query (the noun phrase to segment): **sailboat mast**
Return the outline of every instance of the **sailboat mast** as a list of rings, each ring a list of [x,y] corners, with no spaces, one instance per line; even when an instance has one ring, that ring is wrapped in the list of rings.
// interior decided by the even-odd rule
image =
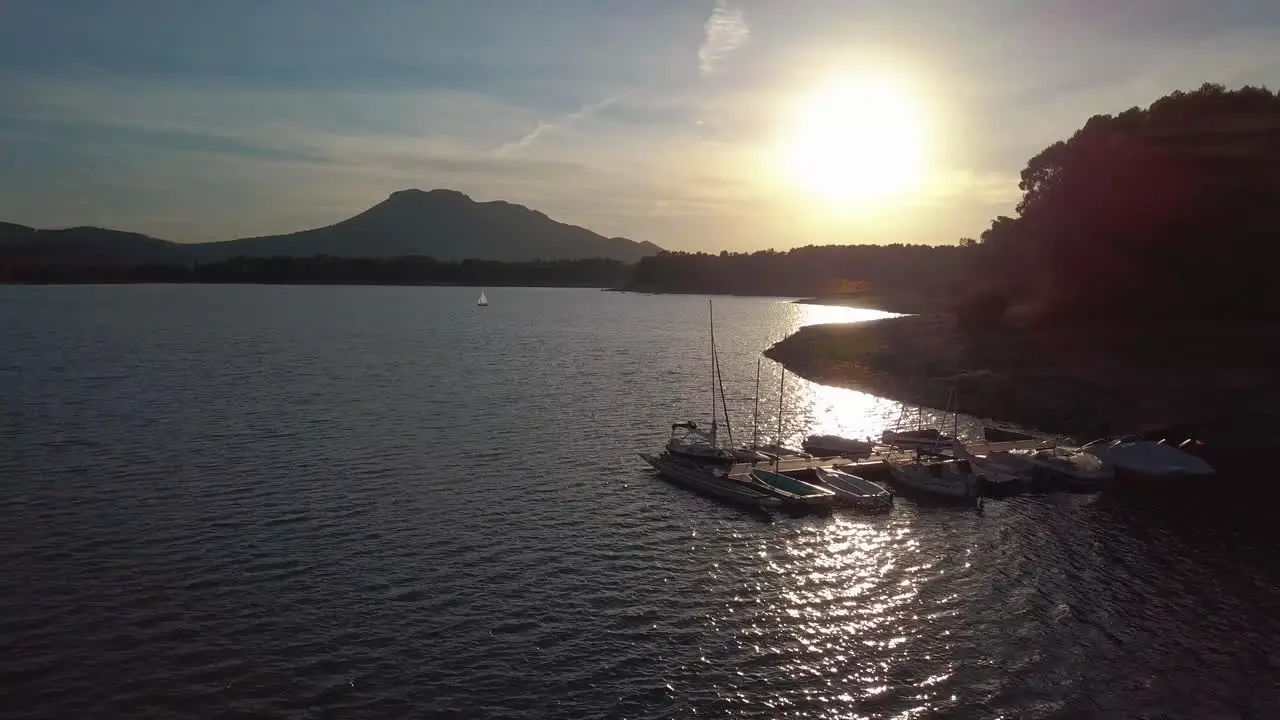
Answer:
[[[722,372],[719,373],[718,352],[716,358],[717,374],[719,390],[721,398],[721,409],[726,422],[725,423],[729,438],[730,446],[734,445],[731,421],[728,411],[726,398],[724,392]]]
[[[715,342],[714,335],[714,321],[713,302],[711,298],[708,298],[710,325],[711,372],[711,383],[709,387],[712,401],[711,408],[711,435],[712,445],[715,446],[717,429],[716,378],[717,376]]]
[[[752,450],[755,451],[758,447],[759,414],[760,382],[762,359],[757,358],[757,372],[755,386],[755,391],[753,417],[753,423]]]
[[[778,445],[781,446],[784,444],[782,435],[783,429],[783,409],[785,381],[785,367],[781,367],[779,399],[778,420]]]

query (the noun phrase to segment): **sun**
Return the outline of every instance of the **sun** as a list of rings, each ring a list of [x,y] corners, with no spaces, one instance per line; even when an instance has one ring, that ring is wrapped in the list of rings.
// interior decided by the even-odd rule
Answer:
[[[865,207],[909,194],[923,183],[926,172],[926,140],[925,114],[906,86],[887,77],[864,76],[844,78],[820,89],[799,103],[781,152],[783,168],[791,183],[810,194],[844,206]]]

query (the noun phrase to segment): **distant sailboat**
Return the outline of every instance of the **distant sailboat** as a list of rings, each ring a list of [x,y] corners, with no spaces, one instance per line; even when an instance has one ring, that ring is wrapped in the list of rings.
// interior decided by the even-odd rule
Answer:
[[[489,304],[486,295],[484,291],[482,290],[477,301],[477,306],[486,306]]]

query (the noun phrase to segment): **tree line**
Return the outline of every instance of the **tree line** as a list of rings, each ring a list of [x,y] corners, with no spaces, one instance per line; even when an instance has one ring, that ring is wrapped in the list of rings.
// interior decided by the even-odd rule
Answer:
[[[0,258],[0,282],[21,283],[149,283],[343,284],[530,286],[615,287],[622,285],[630,276],[631,266],[620,261],[603,259],[536,261],[517,263],[476,260],[440,261],[430,257],[412,256],[393,258],[347,258],[315,256],[310,257],[237,258],[221,262],[178,264],[148,264],[127,266],[32,263]]]
[[[1280,228],[1280,95],[1256,86],[1233,90],[1207,83],[1195,91],[1170,93],[1146,108],[1135,107],[1116,115],[1096,115],[1070,138],[1053,144],[1032,158],[1020,175],[1023,197],[1013,217],[997,217],[974,246],[984,292],[1055,315],[1102,318],[1245,318],[1275,316],[1280,302],[1269,286]]]

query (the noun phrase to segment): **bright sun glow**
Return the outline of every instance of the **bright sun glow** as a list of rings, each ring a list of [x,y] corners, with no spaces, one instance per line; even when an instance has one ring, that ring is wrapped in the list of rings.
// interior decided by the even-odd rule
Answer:
[[[924,114],[905,87],[887,78],[863,77],[845,79],[820,90],[802,102],[782,153],[782,162],[792,182],[811,193],[842,205],[864,206],[906,194],[922,184],[926,169]]]

